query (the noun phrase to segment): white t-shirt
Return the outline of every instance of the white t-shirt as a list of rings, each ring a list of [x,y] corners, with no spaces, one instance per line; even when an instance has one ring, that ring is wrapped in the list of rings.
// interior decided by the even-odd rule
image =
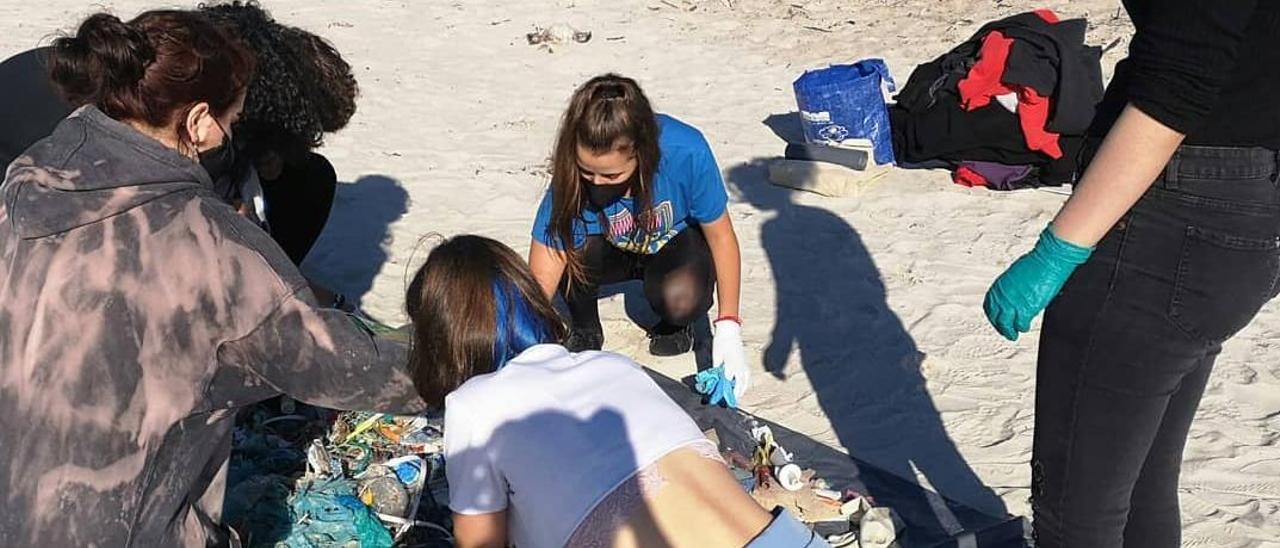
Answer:
[[[452,511],[472,515],[508,510],[509,540],[521,548],[560,547],[599,501],[641,469],[678,448],[705,438],[690,417],[655,384],[637,363],[623,356],[605,352],[570,353],[559,345],[538,345],[523,352],[495,373],[474,377],[446,398],[445,419],[445,456]]]

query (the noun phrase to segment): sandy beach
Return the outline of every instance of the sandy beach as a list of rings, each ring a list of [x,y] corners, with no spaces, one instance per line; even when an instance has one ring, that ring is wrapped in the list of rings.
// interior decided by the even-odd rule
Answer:
[[[742,244],[744,337],[755,383],[743,407],[981,510],[1028,515],[1037,331],[1009,344],[987,325],[980,303],[989,284],[1012,260],[1027,250],[1066,196],[1040,189],[1005,193],[955,186],[946,172],[893,170],[858,197],[830,198],[783,189],[767,184],[763,162],[781,155],[785,138],[795,138],[793,81],[804,69],[872,57],[884,58],[901,84],[915,66],[949,50],[992,19],[1043,7],[1090,20],[1089,43],[1109,47],[1103,58],[1105,75],[1127,51],[1131,28],[1118,0],[986,0],[432,0],[264,0],[276,19],[329,37],[356,69],[362,92],[358,112],[348,129],[329,138],[321,152],[331,159],[342,182],[331,221],[303,271],[360,300],[366,313],[387,323],[401,323],[406,274],[421,264],[435,236],[472,232],[496,238],[524,253],[536,207],[548,181],[546,162],[559,117],[574,86],[595,74],[613,70],[639,79],[657,108],[703,130],[716,154],[731,192],[730,211]],[[1226,345],[1191,431],[1181,485],[1185,547],[1280,546],[1280,304],[1272,301],[1251,325]],[[126,18],[160,3],[136,0],[100,2],[0,0],[0,58],[43,44],[102,5]],[[645,333],[629,318],[646,316],[635,287],[619,286],[601,304],[607,347],[678,379],[696,371],[693,355],[661,360],[647,355]],[[528,45],[525,34],[557,23],[592,32],[590,41],[546,48]]]

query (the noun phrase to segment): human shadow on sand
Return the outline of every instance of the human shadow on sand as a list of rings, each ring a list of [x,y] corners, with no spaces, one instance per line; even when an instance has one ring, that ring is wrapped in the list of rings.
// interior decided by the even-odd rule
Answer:
[[[303,264],[305,272],[330,288],[343,294],[357,303],[369,292],[377,275],[389,257],[386,247],[390,236],[390,225],[401,218],[409,209],[409,194],[397,180],[383,175],[366,175],[358,178],[354,183],[338,183],[332,210],[324,230]]]
[[[763,352],[763,368],[779,380],[798,373],[806,377],[840,444],[854,457],[913,483],[922,475],[949,507],[954,500],[993,516],[1006,515],[1004,502],[975,475],[946,431],[937,408],[926,388],[921,370],[922,354],[886,301],[886,289],[877,268],[856,230],[845,220],[827,210],[794,202],[795,192],[768,183],[766,160],[757,160],[730,168],[727,179],[732,193],[771,217],[761,224],[759,240],[768,257],[775,283],[776,311],[773,331]],[[785,368],[794,350],[803,372]],[[867,483],[868,489],[875,493],[878,486]],[[940,517],[948,513],[935,508]]]

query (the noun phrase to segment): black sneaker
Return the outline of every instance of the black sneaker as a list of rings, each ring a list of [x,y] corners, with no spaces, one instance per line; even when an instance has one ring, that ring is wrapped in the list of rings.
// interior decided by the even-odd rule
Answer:
[[[677,327],[673,333],[662,329],[656,328],[649,333],[649,351],[651,355],[662,357],[669,357],[681,355],[692,350],[694,341],[692,326]]]
[[[601,350],[603,345],[604,336],[601,329],[583,329],[573,328],[570,333],[565,343],[565,347],[571,352],[581,352],[591,350]]]

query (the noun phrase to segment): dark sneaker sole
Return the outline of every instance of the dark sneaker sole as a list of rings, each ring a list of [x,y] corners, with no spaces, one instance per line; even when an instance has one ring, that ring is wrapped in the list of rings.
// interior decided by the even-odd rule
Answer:
[[[649,347],[649,351],[651,355],[659,357],[669,357],[678,356],[689,352],[693,349],[694,343],[691,331],[687,330],[683,330],[670,335],[660,335],[651,337]]]

